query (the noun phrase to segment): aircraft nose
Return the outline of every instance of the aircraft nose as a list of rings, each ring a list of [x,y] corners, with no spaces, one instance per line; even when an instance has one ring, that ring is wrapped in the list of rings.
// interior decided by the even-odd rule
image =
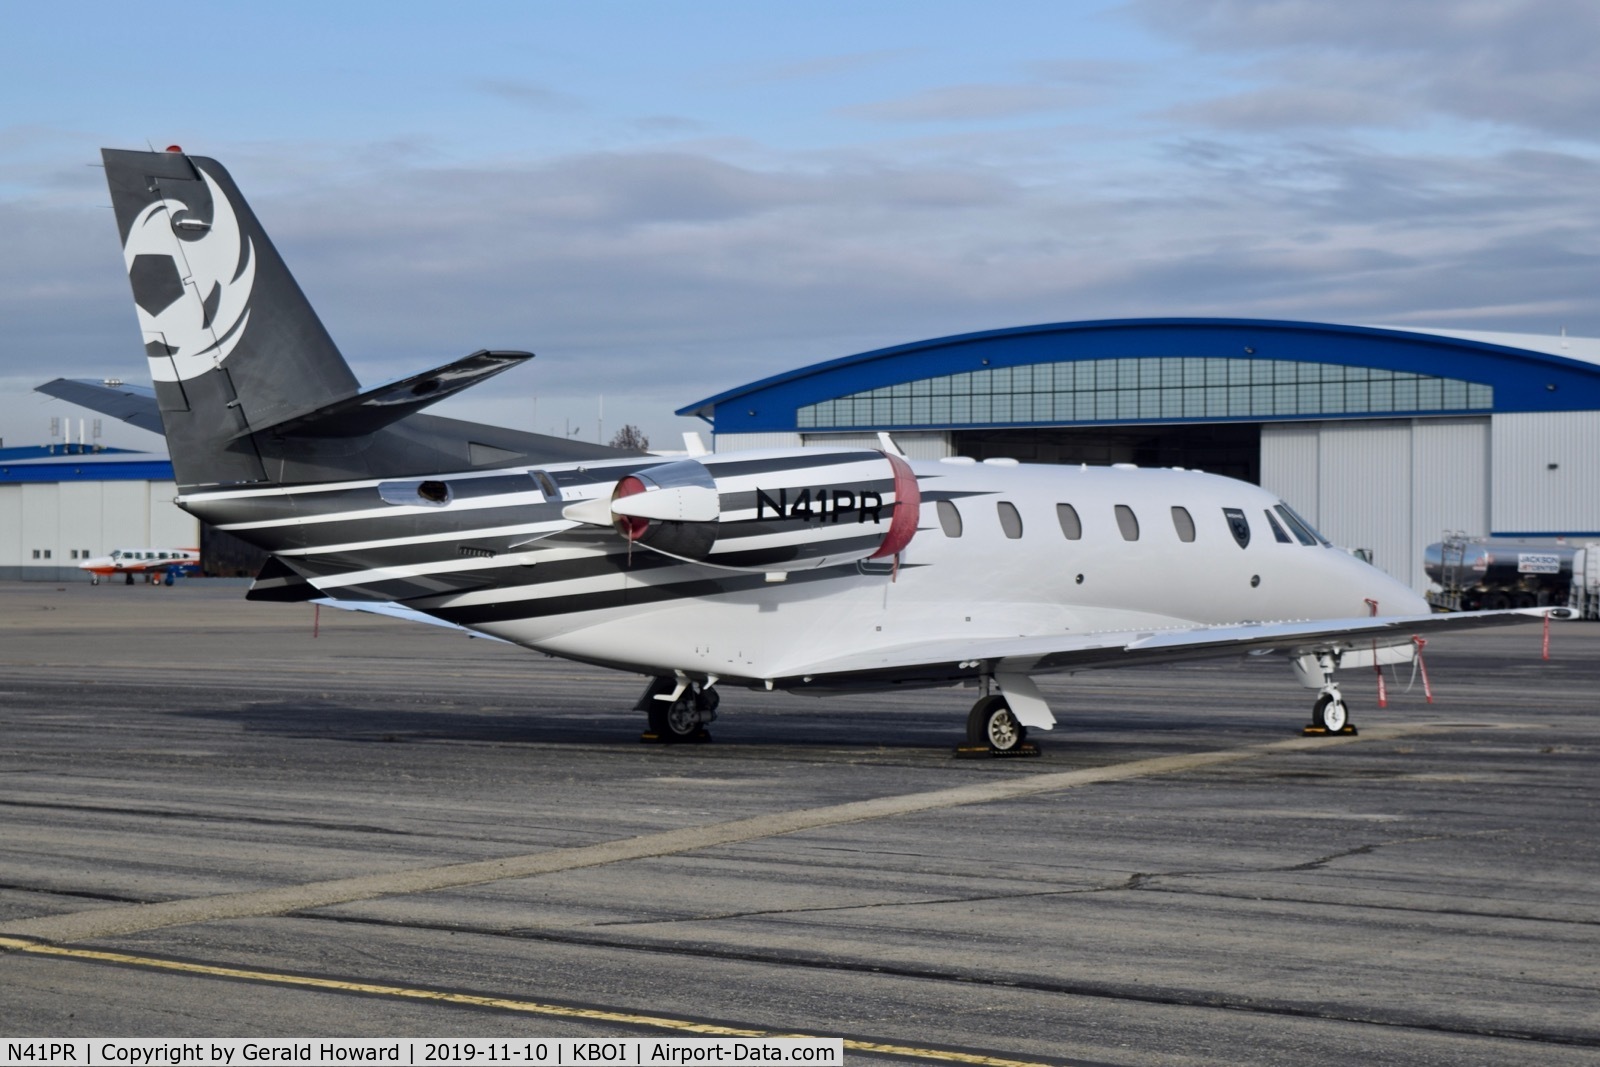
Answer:
[[[1386,580],[1381,587],[1373,590],[1368,599],[1377,603],[1377,613],[1384,615],[1425,615],[1431,613],[1432,607],[1422,595],[1393,577],[1385,575]]]

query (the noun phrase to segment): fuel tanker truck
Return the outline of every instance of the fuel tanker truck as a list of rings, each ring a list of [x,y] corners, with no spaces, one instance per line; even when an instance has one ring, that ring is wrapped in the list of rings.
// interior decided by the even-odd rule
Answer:
[[[1600,545],[1573,545],[1559,541],[1518,540],[1501,542],[1453,536],[1425,548],[1424,567],[1428,578],[1440,588],[1428,594],[1435,608],[1451,611],[1468,611],[1569,604],[1581,608],[1584,617],[1595,618],[1600,611]]]

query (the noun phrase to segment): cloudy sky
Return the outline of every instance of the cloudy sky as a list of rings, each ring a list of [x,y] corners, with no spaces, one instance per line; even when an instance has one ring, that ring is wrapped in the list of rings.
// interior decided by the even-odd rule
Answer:
[[[1144,315],[1244,316],[1600,335],[1600,79],[1593,75],[1600,9],[1592,0],[1172,0],[681,2],[322,3],[33,5],[7,19],[0,45],[0,436],[7,444],[44,443],[51,417],[89,414],[29,390],[55,376],[147,378],[97,149],[179,144],[228,166],[364,384],[420,370],[484,346],[535,350],[535,362],[440,407],[441,413],[593,439],[602,395],[605,435],[632,421],[663,446],[698,424],[671,411],[718,391],[797,366],[906,341],[1019,324]],[[106,420],[105,442],[146,448],[160,441]]]

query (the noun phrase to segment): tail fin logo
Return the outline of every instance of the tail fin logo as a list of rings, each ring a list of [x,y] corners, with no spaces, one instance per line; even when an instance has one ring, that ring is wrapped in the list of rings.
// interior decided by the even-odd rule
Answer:
[[[150,358],[152,377],[157,381],[187,380],[215,367],[238,346],[248,322],[257,261],[252,242],[242,233],[233,204],[209,174],[197,166],[212,200],[212,217],[208,225],[192,206],[170,198],[151,203],[140,212],[130,230],[124,249],[125,262],[135,291],[138,314]]]

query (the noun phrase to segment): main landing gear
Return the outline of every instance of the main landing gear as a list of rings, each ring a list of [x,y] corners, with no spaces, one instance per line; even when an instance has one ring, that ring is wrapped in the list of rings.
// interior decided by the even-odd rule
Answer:
[[[969,712],[967,723],[967,740],[969,744],[986,745],[995,753],[1011,752],[1026,741],[1027,728],[1018,721],[1003,696],[996,693],[980,698]]]
[[[720,697],[710,683],[691,682],[686,676],[653,678],[633,709],[647,714],[647,731],[640,736],[642,741],[661,744],[709,742],[712,738],[706,727],[715,719]]]
[[[1004,695],[991,691],[978,699],[968,714],[966,743],[956,746],[955,755],[959,758],[1037,756],[1042,753],[1036,744],[1027,740],[1028,728],[1020,722]]]

